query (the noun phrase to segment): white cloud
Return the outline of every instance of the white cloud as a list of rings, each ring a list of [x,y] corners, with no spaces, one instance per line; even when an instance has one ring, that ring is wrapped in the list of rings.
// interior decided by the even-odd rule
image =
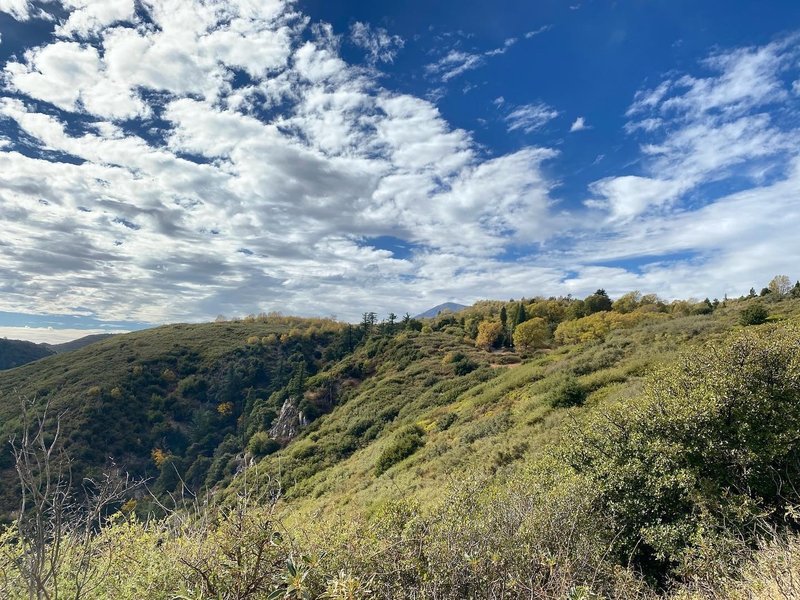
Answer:
[[[429,75],[438,76],[444,83],[468,71],[476,69],[486,64],[486,59],[505,54],[508,50],[518,42],[518,38],[513,37],[504,39],[503,45],[483,52],[467,51],[452,47],[443,57],[433,63],[426,65],[425,70]]]
[[[402,37],[395,35],[390,35],[386,29],[382,28],[375,28],[366,23],[356,21],[351,27],[350,32],[351,39],[354,44],[367,52],[368,61],[372,64],[379,62],[385,62],[392,63],[399,50],[403,48],[405,42]]]
[[[575,120],[570,127],[569,132],[576,132],[584,130],[590,127],[586,125],[584,117],[580,116]]]
[[[134,0],[61,0],[62,6],[71,11],[66,21],[55,29],[59,36],[84,38],[101,30],[112,24],[124,21],[132,21],[135,16]]]
[[[619,176],[605,179],[595,182],[591,185],[590,191],[603,199],[588,200],[585,205],[595,208],[609,209],[612,220],[620,220],[624,221],[637,216],[652,208],[673,203],[685,189],[684,184],[679,181],[661,180],[635,176]]]
[[[447,81],[462,74],[467,71],[478,68],[484,64],[483,54],[472,53],[456,50],[450,50],[446,55],[439,60],[427,66],[426,71],[431,74],[435,74],[439,75],[442,81]]]
[[[515,109],[506,116],[509,131],[517,130],[521,130],[528,134],[541,128],[551,120],[557,117],[559,112],[551,107],[543,103],[534,103],[521,106]]]
[[[518,40],[518,38],[512,37],[504,40],[503,46],[485,52],[485,56],[495,56],[505,54],[509,48],[513,46]]]
[[[525,39],[530,39],[553,28],[553,25],[545,25],[533,30],[529,31],[524,34]]]
[[[112,118],[127,118],[148,113],[148,109],[124,81],[107,73],[96,48],[73,42],[58,41],[46,46],[26,52],[24,63],[8,62],[5,68],[5,77],[11,88],[31,97],[49,102],[64,110],[73,111],[84,109],[91,114]]]
[[[612,219],[631,219],[653,207],[673,204],[684,194],[704,184],[733,176],[749,178],[757,183],[771,167],[758,164],[768,159],[774,167],[783,163],[798,143],[798,131],[777,126],[764,106],[788,100],[789,93],[779,75],[798,55],[795,36],[791,36],[762,47],[737,49],[727,52],[717,52],[702,62],[702,66],[714,73],[706,77],[684,76],[668,79],[651,89],[638,92],[627,114],[634,119],[625,126],[628,133],[640,133],[652,136],[642,147],[646,177],[624,175],[602,180],[594,184],[591,191],[605,198],[590,200],[587,204],[593,207],[607,207]],[[660,138],[651,138],[660,131]]]
[[[28,0],[0,0],[0,11],[9,14],[18,21],[26,21],[30,19],[34,10],[31,4]]]
[[[32,311],[65,312],[90,305],[104,318],[158,321],[236,312],[236,306],[257,310],[292,306],[295,311],[318,313],[317,299],[332,288],[370,289],[387,303],[396,302],[396,285],[405,280],[421,291],[432,282],[428,265],[441,253],[488,259],[510,239],[539,239],[545,236],[549,185],[539,166],[555,153],[534,147],[486,161],[467,132],[452,128],[428,101],[379,89],[364,72],[345,63],[338,54],[336,37],[329,27],[319,27],[313,41],[300,42],[289,16],[273,15],[270,22],[236,23],[244,12],[240,5],[221,21],[202,7],[182,15],[183,6],[154,4],[150,16],[158,27],[99,28],[97,45],[60,40],[30,51],[22,61],[7,65],[8,80],[23,94],[53,103],[74,116],[89,113],[109,119],[126,117],[123,102],[103,104],[94,87],[112,82],[129,95],[129,114],[159,111],[167,143],[148,142],[109,121],[93,122],[90,133],[70,133],[57,116],[37,113],[28,102],[6,99],[0,106],[0,115],[15,122],[34,146],[79,159],[80,164],[27,157],[10,149],[0,152],[0,182],[6,251],[0,251],[0,273],[26,272],[26,283],[8,277],[0,306]],[[398,260],[387,251],[362,245],[364,237],[395,234],[420,247],[416,261]],[[240,39],[226,34],[233,29],[260,31],[276,48],[246,62]],[[269,122],[249,113],[253,105],[287,99],[291,106]],[[227,78],[230,68],[249,69],[254,83],[243,90],[233,90]],[[152,101],[146,92],[171,92]]]
[[[158,322],[274,310],[355,318],[365,309],[411,313],[450,297],[469,302],[502,289],[504,296],[592,292],[599,284],[616,293],[638,288],[679,296],[704,290],[747,291],[766,269],[790,272],[798,215],[797,134],[767,108],[778,101],[787,106],[791,85],[772,71],[790,68],[788,43],[716,54],[703,64],[707,76],[675,76],[634,98],[629,129],[643,141],[636,172],[609,173],[591,186],[587,207],[569,209],[553,199],[558,183],[547,174],[547,161],[558,160],[555,150],[530,146],[492,157],[467,132],[451,125],[432,102],[388,89],[375,70],[346,64],[339,50],[340,39],[330,25],[313,25],[289,3],[246,0],[212,3],[189,0],[154,0],[138,5],[147,18],[123,27],[117,21],[130,5],[104,5],[70,0],[69,13],[55,38],[4,66],[5,84],[19,95],[0,101],[0,118],[20,128],[20,138],[0,140],[0,218],[4,224],[0,258],[0,310],[65,314],[91,309],[98,318]],[[534,103],[508,109],[507,129],[532,133],[559,115],[555,107]],[[430,73],[446,81],[488,61],[486,53],[453,49]],[[694,191],[733,177],[746,190],[683,200]],[[369,29],[360,40],[372,61],[388,60],[379,30]],[[401,258],[369,241],[382,236],[397,236],[411,246],[411,256]],[[650,262],[637,271],[597,263],[639,257]],[[527,249],[518,261],[500,259],[516,247]],[[659,258],[672,253],[687,253],[680,261]],[[37,112],[43,101],[61,109]]]

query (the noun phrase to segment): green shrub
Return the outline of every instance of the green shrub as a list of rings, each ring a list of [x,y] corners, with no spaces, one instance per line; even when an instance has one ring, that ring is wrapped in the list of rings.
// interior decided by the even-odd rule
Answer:
[[[740,324],[746,326],[753,325],[757,325],[765,323],[769,315],[767,310],[761,303],[755,302],[748,306],[740,313],[739,320]]]
[[[621,557],[632,557],[634,565],[653,574],[664,574],[671,569],[684,577],[702,576],[703,564],[719,564],[707,556],[725,556],[732,539],[753,544],[758,522],[762,528],[778,527],[800,499],[793,482],[800,481],[800,437],[800,331],[796,328],[773,328],[753,334],[747,331],[725,343],[710,344],[699,352],[689,353],[651,376],[642,397],[623,401],[593,416],[562,448],[568,462],[600,492],[597,512],[614,515],[619,535]]]
[[[578,406],[582,405],[586,401],[587,391],[581,383],[571,374],[560,379],[548,394],[548,401],[551,406],[555,408],[564,408]]]
[[[280,449],[280,443],[273,439],[264,431],[257,431],[250,439],[247,446],[248,451],[256,457],[262,457],[273,453]]]
[[[379,457],[376,466],[376,474],[380,475],[394,465],[405,459],[425,444],[425,433],[423,429],[417,425],[412,425],[405,427],[399,431],[389,445],[383,451]]]
[[[457,414],[450,412],[444,414],[437,420],[436,424],[438,431],[444,431],[448,429],[457,419]]]
[[[473,361],[468,358],[464,359],[454,363],[454,374],[458,376],[463,376],[468,374],[478,368],[478,364],[474,361]]]

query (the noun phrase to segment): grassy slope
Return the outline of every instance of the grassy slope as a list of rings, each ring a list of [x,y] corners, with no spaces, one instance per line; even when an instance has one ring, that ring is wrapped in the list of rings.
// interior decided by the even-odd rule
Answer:
[[[195,485],[225,483],[247,456],[243,453],[252,431],[269,427],[254,422],[252,405],[277,412],[285,397],[292,370],[282,365],[302,353],[307,365],[306,403],[330,396],[329,413],[312,422],[286,447],[261,461],[258,468],[263,477],[278,478],[297,518],[321,510],[371,510],[392,498],[415,496],[424,502],[434,499],[449,482],[469,476],[486,476],[538,454],[565,429],[560,426],[617,396],[636,392],[643,373],[659,362],[668,360],[687,345],[714,339],[739,326],[736,318],[746,303],[732,302],[709,315],[658,318],[629,329],[613,330],[603,341],[563,346],[522,357],[512,353],[493,353],[477,350],[456,325],[428,333],[409,331],[392,337],[374,337],[340,360],[328,352],[336,344],[333,334],[312,336],[302,344],[272,342],[253,345],[246,340],[311,328],[313,323],[287,319],[167,326],[106,339],[85,348],[0,374],[0,436],[6,438],[19,426],[19,395],[53,400],[53,413],[65,410],[65,435],[80,468],[89,473],[104,466],[109,455],[137,475],[150,476],[167,492],[177,483],[164,478],[175,469],[156,469],[150,451],[161,447],[176,460],[169,462]],[[376,466],[380,458],[412,426],[421,428],[423,446],[379,475]],[[553,399],[570,375],[588,395],[582,408],[553,408]],[[800,300],[787,300],[769,305],[774,319],[795,318],[800,312]],[[13,485],[1,485],[0,508],[13,506]],[[0,481],[12,482],[9,455],[0,458]],[[220,416],[216,409],[225,400],[233,401],[233,414]],[[173,371],[174,378],[163,378],[164,370]],[[254,375],[253,364],[265,372]]]

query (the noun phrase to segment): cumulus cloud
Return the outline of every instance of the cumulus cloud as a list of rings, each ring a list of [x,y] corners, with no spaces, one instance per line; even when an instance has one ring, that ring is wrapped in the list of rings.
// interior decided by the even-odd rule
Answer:
[[[0,0],[0,11],[9,14],[18,21],[26,21],[31,18],[34,10],[29,0]]]
[[[288,1],[236,0],[211,4],[198,0],[151,0],[129,13],[130,3],[63,1],[66,13],[52,38],[3,65],[4,98],[0,102],[0,216],[4,225],[0,254],[0,310],[73,314],[88,310],[98,319],[158,322],[273,310],[354,318],[365,309],[415,312],[448,297],[468,302],[502,289],[504,296],[590,292],[602,281],[611,293],[644,288],[677,295],[694,294],[699,272],[724,291],[753,282],[767,263],[777,272],[794,253],[770,251],[773,242],[792,247],[798,208],[797,134],[764,107],[789,102],[791,85],[773,72],[792,69],[793,46],[784,40],[765,47],[718,52],[701,65],[704,75],[675,76],[632,99],[629,131],[642,139],[637,172],[612,173],[591,185],[585,206],[569,210],[555,199],[559,183],[548,174],[548,162],[560,159],[557,150],[529,145],[492,156],[466,130],[450,125],[433,102],[381,86],[376,70],[346,63],[339,50],[341,39],[329,24],[313,24]],[[559,114],[557,109],[538,102],[517,107],[497,101],[511,131],[535,132]],[[400,43],[378,28],[349,32],[373,62],[391,60]],[[486,53],[451,50],[430,73],[446,81],[489,60]],[[748,181],[744,190],[685,204],[692,190],[734,177]],[[20,19],[41,17],[25,2],[0,0],[0,8]],[[649,262],[638,271],[597,264],[632,256]],[[377,241],[388,235],[402,240],[410,251],[401,257]],[[516,261],[506,258],[515,247],[528,249]],[[659,256],[687,252],[687,259],[666,261]],[[762,233],[771,221],[769,241]]]
[[[0,272],[27,274],[4,279],[3,306],[17,310],[66,312],[90,305],[105,319],[167,320],[272,308],[319,314],[318,299],[333,291],[372,289],[388,303],[396,300],[395,286],[412,280],[419,291],[434,280],[440,254],[488,259],[512,239],[539,239],[545,235],[549,186],[540,164],[556,155],[552,150],[530,148],[488,160],[467,132],[450,126],[431,102],[378,88],[366,73],[340,59],[336,34],[325,24],[306,30],[306,20],[287,5],[269,11],[243,0],[212,12],[205,4],[164,1],[146,5],[154,26],[120,27],[111,17],[94,20],[90,29],[71,28],[70,32],[95,36],[90,43],[56,39],[5,65],[6,85],[22,96],[0,102],[0,117],[19,128],[28,146],[47,153],[39,157],[7,147],[0,154],[1,212],[8,223],[0,256]],[[400,236],[416,249],[415,259],[401,259],[364,241],[385,234]],[[275,117],[263,118],[259,107],[289,104]],[[231,83],[235,71],[247,72],[251,80],[243,87]],[[41,111],[28,99],[52,104],[64,112]],[[155,138],[146,135],[157,114],[160,132]],[[83,130],[67,123],[65,116],[85,123]]]
[[[62,0],[63,7],[71,11],[66,21],[56,28],[56,34],[62,36],[84,38],[101,30],[115,23],[126,21],[130,22],[135,19],[135,11],[134,0]]]

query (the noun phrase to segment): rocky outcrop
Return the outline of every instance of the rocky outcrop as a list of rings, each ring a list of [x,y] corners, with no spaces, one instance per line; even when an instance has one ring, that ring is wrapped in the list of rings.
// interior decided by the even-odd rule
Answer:
[[[299,432],[300,428],[308,424],[308,420],[298,408],[299,401],[295,398],[288,398],[283,404],[279,414],[269,431],[270,437],[284,443],[296,437]]]

